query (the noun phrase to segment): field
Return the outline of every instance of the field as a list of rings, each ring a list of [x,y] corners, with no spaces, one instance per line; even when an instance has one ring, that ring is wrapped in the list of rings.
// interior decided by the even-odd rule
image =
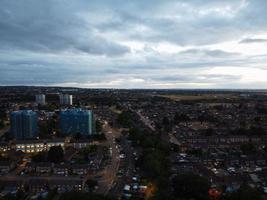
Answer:
[[[189,95],[182,95],[179,94],[175,95],[156,95],[156,96],[168,98],[175,101],[182,101],[189,100],[187,101],[204,100],[211,100],[228,99],[234,99],[238,98],[238,96],[234,94],[207,94]]]

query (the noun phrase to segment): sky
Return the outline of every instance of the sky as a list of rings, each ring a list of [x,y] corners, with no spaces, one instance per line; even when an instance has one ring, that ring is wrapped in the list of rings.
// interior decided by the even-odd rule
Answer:
[[[267,0],[44,0],[0,0],[0,85],[25,85],[58,86],[90,88],[121,88],[200,89],[267,89]]]

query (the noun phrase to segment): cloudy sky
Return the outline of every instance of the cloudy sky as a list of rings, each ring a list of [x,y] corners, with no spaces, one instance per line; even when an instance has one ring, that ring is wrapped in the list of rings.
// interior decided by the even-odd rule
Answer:
[[[47,85],[68,86],[92,88],[234,88],[267,88],[267,0],[105,0],[0,0],[0,85]]]

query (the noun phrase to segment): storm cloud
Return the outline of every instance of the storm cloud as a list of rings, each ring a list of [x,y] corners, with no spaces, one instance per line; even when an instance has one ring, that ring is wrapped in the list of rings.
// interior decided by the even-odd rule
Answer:
[[[1,0],[0,5],[0,85],[51,85],[83,87],[132,88],[266,88],[267,82],[267,49],[266,45],[267,39],[267,1],[263,0],[168,0],[164,1],[160,0],[151,1],[147,0],[111,0],[46,0],[26,0],[22,1],[8,0]]]

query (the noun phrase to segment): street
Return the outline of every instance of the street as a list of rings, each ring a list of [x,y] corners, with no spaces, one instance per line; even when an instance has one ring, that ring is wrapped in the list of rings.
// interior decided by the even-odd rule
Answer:
[[[97,193],[106,194],[107,194],[116,178],[116,174],[118,169],[120,160],[119,155],[119,151],[116,147],[115,138],[120,136],[121,133],[120,130],[111,128],[106,121],[105,124],[103,126],[103,132],[104,132],[107,139],[107,143],[110,148],[111,154],[111,163],[102,171],[96,174],[95,177],[100,176],[101,176],[98,180],[98,184],[99,186],[96,191]]]
[[[119,199],[120,199],[123,191],[124,185],[127,184],[127,180],[131,179],[134,174],[134,162],[133,149],[129,143],[127,139],[127,136],[123,135],[121,138],[121,147],[125,153],[126,156],[123,162],[120,166],[124,169],[124,171],[123,175],[119,178],[117,180],[110,191],[110,194],[117,197]]]
[[[152,121],[148,118],[143,115],[140,111],[136,111],[137,115],[139,116],[141,121],[149,128],[153,131],[155,131],[155,127],[152,125]]]

